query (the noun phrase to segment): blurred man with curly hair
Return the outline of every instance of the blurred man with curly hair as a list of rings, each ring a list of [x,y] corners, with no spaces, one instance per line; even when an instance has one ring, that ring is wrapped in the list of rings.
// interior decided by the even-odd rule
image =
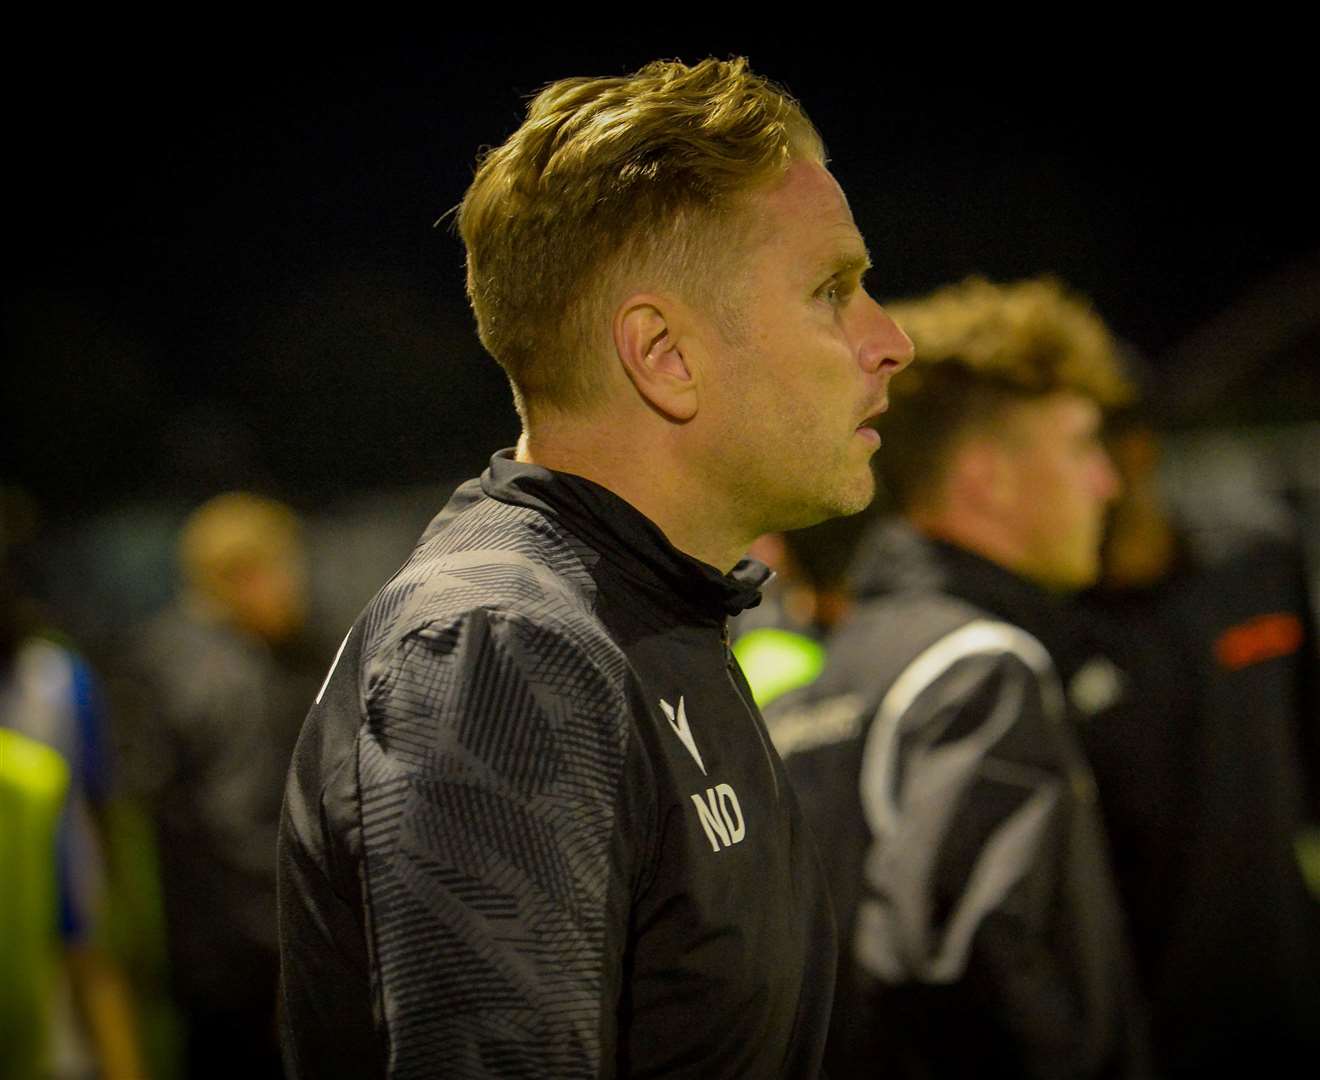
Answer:
[[[1119,482],[1100,440],[1103,409],[1128,399],[1114,340],[1089,305],[1047,278],[1002,286],[971,278],[918,301],[891,306],[917,345],[917,361],[894,389],[894,411],[885,417],[880,471],[900,513],[862,544],[855,613],[829,644],[830,659],[818,681],[768,709],[771,727],[812,825],[830,841],[824,852],[841,928],[841,969],[829,1063],[832,1076],[1130,1077],[1145,1074],[1144,1019],[1135,1001],[1126,944],[1092,780],[1067,707],[1061,674],[1072,663],[1073,623],[1063,601],[1097,579],[1105,510]]]

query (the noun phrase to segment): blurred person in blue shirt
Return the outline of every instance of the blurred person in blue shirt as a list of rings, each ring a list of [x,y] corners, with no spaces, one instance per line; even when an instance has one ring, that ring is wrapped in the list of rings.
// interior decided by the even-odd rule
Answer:
[[[0,580],[0,864],[4,876],[0,894],[0,1078],[22,1080],[38,1075],[60,1079],[97,1075],[116,1080],[145,1077],[132,994],[120,966],[102,944],[106,907],[106,839],[101,818],[113,789],[101,700],[92,670],[75,651],[41,628],[17,593],[6,552]]]

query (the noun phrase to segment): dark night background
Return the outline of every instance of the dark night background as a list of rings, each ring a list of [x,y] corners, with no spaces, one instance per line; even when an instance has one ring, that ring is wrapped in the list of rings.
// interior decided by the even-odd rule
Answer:
[[[730,9],[728,15],[780,26],[777,34],[668,34],[677,11],[477,10],[471,14],[541,34],[434,30],[412,14],[387,23],[411,36],[392,48],[363,44],[385,9],[110,9],[100,30],[75,8],[9,15],[0,79],[4,92],[3,372],[0,376],[0,633],[38,628],[74,642],[104,684],[111,735],[161,721],[129,662],[150,619],[179,595],[176,549],[181,522],[207,497],[240,487],[285,500],[300,513],[309,557],[311,616],[284,661],[319,680],[355,615],[398,565],[451,488],[518,436],[504,376],[481,350],[463,292],[463,247],[441,217],[463,197],[479,148],[500,142],[520,123],[527,97],[556,77],[626,73],[657,57],[744,56],[799,97],[822,134],[876,264],[868,288],[880,300],[918,294],[975,272],[1000,280],[1051,272],[1088,296],[1140,359],[1156,417],[1173,431],[1161,476],[1170,491],[1199,500],[1228,535],[1274,529],[1304,549],[1320,609],[1320,272],[1314,31],[1256,9],[1232,9],[1232,26],[1208,43],[1209,13],[1076,7],[983,13],[995,26],[973,27],[954,9],[920,9],[931,25],[917,32],[898,9]],[[640,15],[653,24],[607,43],[548,29]],[[1249,566],[1234,585],[1250,593],[1257,583]],[[1263,730],[1249,708],[1243,740]],[[152,763],[150,738],[134,752]],[[1237,761],[1223,785],[1247,774]]]
[[[524,97],[549,79],[575,73],[622,73],[657,55],[749,54],[757,69],[789,85],[821,129],[877,263],[870,288],[880,298],[911,294],[975,271],[1001,278],[1051,271],[1091,296],[1115,328],[1145,354],[1180,423],[1320,419],[1308,358],[1315,343],[1315,259],[1320,243],[1313,168],[1303,165],[1313,134],[1313,90],[1286,65],[1244,79],[1212,66],[1184,75],[1128,57],[991,64],[921,63],[919,42],[901,64],[862,50],[849,58],[739,39],[541,47],[451,36],[451,42],[372,52],[262,49],[236,44],[205,51],[67,47],[11,72],[11,108],[5,333],[8,478],[33,494],[49,520],[69,522],[127,499],[200,498],[224,487],[257,486],[307,509],[354,491],[466,476],[517,432],[503,377],[479,348],[462,292],[462,245],[435,220],[461,198],[479,146],[499,141],[518,123]],[[1218,314],[1265,289],[1247,326],[1207,336],[1219,346],[1189,364],[1185,341]],[[1184,382],[1194,407],[1176,408]]]

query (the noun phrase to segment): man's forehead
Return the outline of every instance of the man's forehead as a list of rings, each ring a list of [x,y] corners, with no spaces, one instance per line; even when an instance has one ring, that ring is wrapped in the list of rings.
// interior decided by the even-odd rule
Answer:
[[[789,211],[814,213],[822,218],[852,225],[853,219],[847,199],[834,176],[820,163],[807,159],[795,159],[789,166],[778,182],[766,189],[764,196],[769,204]]]
[[[1088,436],[1098,432],[1103,422],[1103,410],[1094,399],[1080,391],[1068,388],[1062,388],[1019,402],[1014,412],[1018,418],[1018,422],[1038,432],[1042,437],[1069,436]]]
[[[827,262],[869,262],[864,242],[842,189],[829,171],[816,161],[798,159],[792,163],[777,183],[760,193],[763,208],[772,220],[771,224],[781,240],[805,243],[811,246],[813,256]]]

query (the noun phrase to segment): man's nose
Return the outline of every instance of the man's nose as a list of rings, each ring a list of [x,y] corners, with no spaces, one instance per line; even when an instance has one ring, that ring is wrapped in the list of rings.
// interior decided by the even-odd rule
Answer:
[[[891,369],[889,375],[895,374],[910,364],[914,355],[913,343],[899,326],[884,310],[880,305],[868,296],[869,306],[865,331],[858,353],[860,366],[867,374],[874,374],[887,366]]]

